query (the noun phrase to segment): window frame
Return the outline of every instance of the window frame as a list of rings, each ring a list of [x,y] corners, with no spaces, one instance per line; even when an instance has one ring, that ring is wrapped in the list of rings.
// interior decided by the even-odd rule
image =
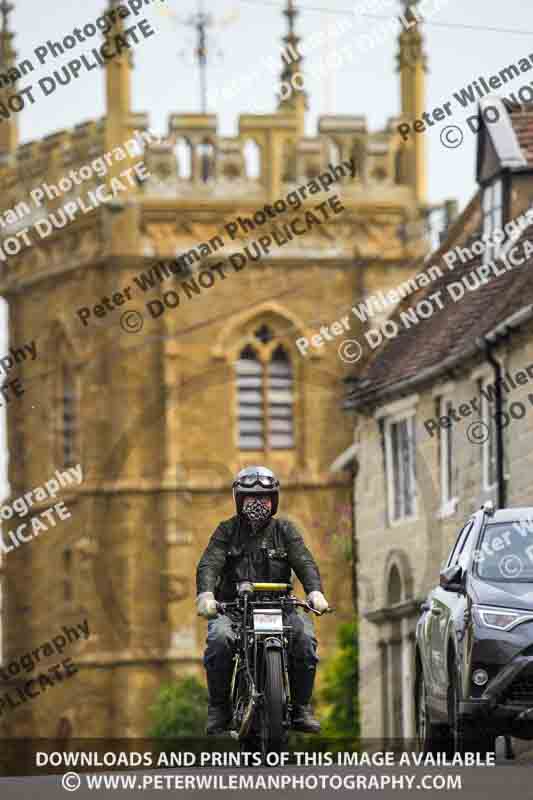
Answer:
[[[448,568],[457,563],[463,551],[466,542],[471,532],[474,521],[473,519],[469,519],[460,530],[452,547],[445,563],[445,567]],[[454,557],[457,552],[457,557],[454,562]]]
[[[489,376],[484,376],[479,379],[480,413],[480,421],[489,427],[489,435],[486,440],[482,442],[481,449],[482,475],[482,488],[484,492],[491,492],[495,490],[497,486],[497,426],[489,415],[490,405],[482,390],[486,390],[487,385],[493,384],[493,380]],[[494,467],[494,483],[489,483],[490,473],[489,475],[490,465],[493,459]],[[490,457],[491,447],[493,455],[492,459]]]
[[[55,416],[56,424],[54,448],[56,463],[64,468],[75,466],[81,461],[82,445],[82,431],[80,411],[81,394],[80,389],[80,378],[77,366],[65,359],[61,359],[56,378],[56,393],[57,400],[55,410]],[[66,384],[65,375],[70,381],[73,395],[71,405],[73,417],[72,432],[73,439],[72,444],[72,461],[68,463],[65,457],[66,451],[65,447],[66,441],[65,412],[65,394]]]
[[[416,472],[415,409],[410,409],[386,417],[384,421],[387,491],[387,507],[389,526],[396,526],[417,518],[418,512]],[[407,515],[404,508],[401,516],[395,516],[395,496],[394,465],[392,435],[392,426],[403,422],[407,424],[407,436],[408,446],[411,457],[409,461],[411,469],[411,484],[412,488],[411,499],[411,512]],[[398,487],[400,491],[402,487]]]
[[[502,177],[497,177],[483,186],[481,200],[481,230],[483,239],[487,234],[491,238],[495,230],[503,230],[504,208],[504,187]],[[493,246],[487,246],[483,252],[482,263],[484,264],[499,257],[503,241],[495,242]],[[498,189],[499,197],[499,203],[494,203],[494,197]],[[488,208],[485,205],[485,198],[489,197]]]
[[[265,406],[264,389],[264,363],[259,352],[259,348],[249,342],[245,346],[241,348],[237,354],[237,358],[234,363],[236,395],[236,435],[235,439],[237,448],[239,452],[264,452],[266,444]],[[241,418],[241,407],[242,401],[239,381],[244,375],[240,374],[238,364],[242,360],[248,360],[259,365],[257,377],[259,381],[259,388],[255,389],[260,396],[260,400],[253,404],[254,408],[258,407],[259,413],[261,447],[243,447],[241,439],[242,435],[241,427],[243,418]],[[249,348],[254,351],[255,359],[243,359],[242,355]],[[257,416],[252,418],[256,420]]]
[[[261,453],[263,458],[268,458],[274,453],[288,453],[295,452],[297,448],[298,432],[296,417],[297,399],[297,370],[293,350],[287,341],[275,335],[274,326],[266,322],[260,320],[255,322],[252,333],[237,349],[233,365],[235,380],[235,433],[234,440],[237,451],[242,454]],[[241,444],[241,435],[240,394],[238,382],[239,375],[237,364],[241,359],[242,354],[249,346],[254,352],[256,361],[261,365],[259,392],[261,396],[261,432],[262,446],[254,448],[243,448]],[[283,350],[289,367],[290,383],[290,432],[292,444],[286,447],[272,446],[272,437],[276,437],[280,433],[272,430],[272,423],[277,417],[272,413],[275,406],[280,404],[273,403],[270,392],[277,390],[271,387],[271,367],[276,361],[274,354],[279,348]],[[272,335],[270,339],[264,342],[256,336],[256,332],[266,325]]]

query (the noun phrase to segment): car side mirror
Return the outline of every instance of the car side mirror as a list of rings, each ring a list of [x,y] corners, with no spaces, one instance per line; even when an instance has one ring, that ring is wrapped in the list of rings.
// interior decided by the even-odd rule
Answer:
[[[462,568],[458,565],[454,565],[443,570],[440,574],[440,587],[446,591],[455,592],[464,592],[464,576]]]

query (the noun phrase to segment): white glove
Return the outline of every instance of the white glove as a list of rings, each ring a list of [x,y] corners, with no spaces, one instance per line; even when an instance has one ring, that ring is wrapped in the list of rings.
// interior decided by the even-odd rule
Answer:
[[[329,604],[324,595],[319,591],[316,590],[309,593],[307,597],[307,601],[316,611],[320,612],[324,612],[328,607],[329,609]]]
[[[203,592],[198,595],[196,599],[197,614],[206,618],[211,618],[217,616],[217,612],[216,601],[213,592]]]

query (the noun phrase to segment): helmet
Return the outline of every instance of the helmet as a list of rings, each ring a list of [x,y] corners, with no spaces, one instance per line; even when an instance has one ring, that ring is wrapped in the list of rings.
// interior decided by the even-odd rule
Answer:
[[[272,471],[264,466],[251,466],[243,469],[238,473],[232,485],[234,500],[236,505],[237,513],[241,513],[243,500],[246,495],[269,495],[272,499],[272,516],[276,513],[278,507],[280,483]]]

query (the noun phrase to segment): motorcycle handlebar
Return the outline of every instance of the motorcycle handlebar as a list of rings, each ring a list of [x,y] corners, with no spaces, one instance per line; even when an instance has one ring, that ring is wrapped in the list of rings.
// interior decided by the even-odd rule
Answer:
[[[301,601],[295,597],[283,598],[283,602],[289,602],[296,606],[302,607],[306,611],[311,611],[318,616],[322,616],[324,614],[333,613],[336,609],[333,607],[329,607],[322,612],[317,610],[306,602]],[[237,601],[230,602],[217,602],[216,606],[218,613],[224,614],[227,609],[232,608],[238,608],[241,604]]]

